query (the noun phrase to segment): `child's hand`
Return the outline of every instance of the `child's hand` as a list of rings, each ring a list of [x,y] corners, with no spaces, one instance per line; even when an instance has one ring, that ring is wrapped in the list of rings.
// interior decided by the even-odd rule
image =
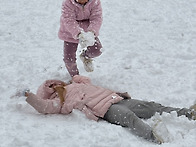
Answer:
[[[30,93],[30,89],[25,89],[23,92],[23,96],[28,97],[29,93]]]
[[[79,43],[81,47],[82,48],[86,48],[87,46],[87,42],[84,37],[82,33],[80,33],[79,36]]]
[[[17,92],[15,94],[10,97],[10,98],[19,97],[24,97],[22,96],[28,97],[29,92],[30,94],[30,89],[26,88],[27,89],[17,90]]]
[[[95,42],[95,37],[94,33],[90,31],[89,32],[85,32],[83,31],[79,34],[78,38],[79,36],[79,43],[83,49],[84,48],[85,48],[89,46],[93,46]]]

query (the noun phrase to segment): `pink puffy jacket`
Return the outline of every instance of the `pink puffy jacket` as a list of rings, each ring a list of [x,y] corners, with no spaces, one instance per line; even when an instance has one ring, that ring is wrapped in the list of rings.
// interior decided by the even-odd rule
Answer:
[[[83,112],[84,112],[87,117],[87,118],[92,119],[97,121],[99,117],[103,118],[105,114],[108,110],[111,105],[118,102],[123,99],[123,98],[118,95],[114,92],[110,90],[100,87],[91,84],[90,79],[86,77],[78,75],[77,75],[73,77],[73,83],[66,86],[66,90],[67,92],[65,97],[64,98],[64,102],[65,103],[61,104],[60,99],[56,94],[52,88],[50,88],[50,85],[55,83],[59,83],[62,81],[54,80],[48,80],[39,87],[36,95],[32,94],[31,92],[26,100],[26,101],[35,108],[38,112],[46,114],[49,113],[60,113],[67,114],[71,113],[73,109],[78,109]]]
[[[102,9],[100,0],[89,0],[84,6],[78,3],[74,0],[65,0],[62,5],[62,14],[60,20],[60,27],[58,35],[60,39],[69,42],[78,43],[78,35],[83,29],[86,33],[86,31],[90,31],[94,32],[97,37],[99,35],[99,31],[102,23]]]

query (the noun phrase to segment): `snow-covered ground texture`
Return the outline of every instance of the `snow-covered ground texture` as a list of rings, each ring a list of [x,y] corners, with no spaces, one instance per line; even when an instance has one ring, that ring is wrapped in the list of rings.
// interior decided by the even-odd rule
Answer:
[[[62,0],[0,0],[0,16],[1,20],[0,27],[0,89],[1,93],[0,98],[0,147],[81,147],[144,147],[159,146],[134,135],[128,130],[119,126],[110,124],[104,121],[96,122],[87,119],[81,112],[74,110],[72,114],[68,115],[43,115],[38,113],[30,106],[25,101],[25,97],[17,97],[13,96],[18,90],[26,87],[30,88],[32,92],[35,92],[40,84],[47,79],[58,79],[66,81],[70,79],[63,62],[63,42],[59,40],[57,35],[59,27],[59,18],[61,14],[61,8]],[[122,92],[126,91],[130,93],[133,98],[159,102],[165,105],[177,107],[188,107],[194,103],[196,98],[196,0],[119,0],[102,0],[103,14],[104,21],[100,33],[100,39],[104,47],[102,55],[94,61],[95,67],[95,71],[91,73],[86,73],[80,60],[78,60],[78,64],[81,75],[87,76],[91,78],[94,84]],[[169,142],[161,145],[164,147],[195,147],[196,143],[196,121],[191,121],[184,117],[177,117],[175,113],[169,114],[165,114],[156,116],[145,122],[153,125],[153,120],[157,118],[162,121],[169,131],[168,134]]]

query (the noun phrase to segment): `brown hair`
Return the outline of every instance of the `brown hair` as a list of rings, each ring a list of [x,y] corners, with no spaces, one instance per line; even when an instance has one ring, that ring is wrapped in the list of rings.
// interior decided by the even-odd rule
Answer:
[[[64,102],[64,99],[66,95],[66,88],[64,87],[68,84],[62,84],[64,85],[59,85],[54,87],[55,92],[57,93],[60,99],[61,104],[65,103]]]

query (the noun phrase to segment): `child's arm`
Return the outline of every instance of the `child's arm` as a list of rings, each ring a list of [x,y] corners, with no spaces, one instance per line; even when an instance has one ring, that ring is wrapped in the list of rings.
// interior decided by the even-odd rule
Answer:
[[[82,110],[82,112],[84,112],[87,118],[93,120],[98,121],[99,118],[92,113],[90,109],[89,109],[85,106]]]
[[[96,36],[100,35],[99,34],[99,31],[102,24],[102,9],[100,0],[97,0],[96,4],[95,5],[92,9],[90,17],[90,24],[87,30],[88,31],[92,31],[95,35]]]
[[[65,27],[67,31],[68,29],[70,34],[71,33],[73,38],[76,39],[78,39],[78,36],[79,34],[82,30],[79,25],[77,21],[76,20],[76,15],[73,8],[72,10],[69,6],[70,1],[66,0],[68,1],[64,1],[62,5],[62,14],[60,20],[61,18],[61,27],[62,25],[64,29]]]
[[[38,111],[39,113],[48,114],[60,113],[61,107],[62,105],[59,98],[49,99],[42,99],[38,97],[34,94],[32,93],[28,93],[27,95],[26,93],[27,99],[26,98],[27,103],[28,103]]]

